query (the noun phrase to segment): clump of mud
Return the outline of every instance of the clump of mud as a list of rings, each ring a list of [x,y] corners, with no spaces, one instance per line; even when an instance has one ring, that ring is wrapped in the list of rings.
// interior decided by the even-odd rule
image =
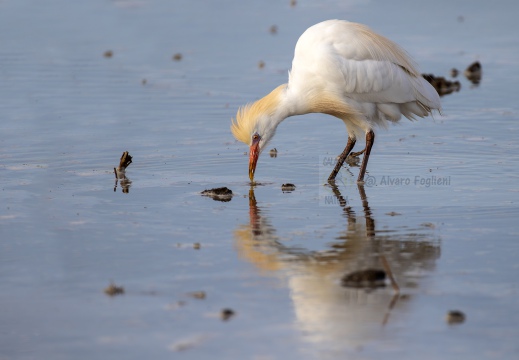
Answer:
[[[125,293],[124,287],[120,286],[118,286],[114,283],[112,282],[108,287],[104,289],[104,293],[112,297],[117,295],[121,295]]]
[[[344,287],[361,288],[369,288],[371,289],[381,287],[385,287],[386,272],[384,270],[376,269],[365,269],[367,270],[356,271],[346,275],[341,279],[341,283]]]
[[[295,191],[296,187],[294,184],[290,183],[285,183],[287,184],[282,184],[281,188],[283,193],[291,193],[289,192]]]
[[[119,180],[123,193],[129,193],[129,189],[132,183],[130,179],[126,177],[126,169],[132,162],[132,157],[127,150],[121,156],[119,165],[116,169],[114,166],[115,181],[114,190],[115,193]]]
[[[460,324],[464,322],[466,317],[464,313],[458,310],[452,310],[448,312],[446,316],[446,322],[451,325],[456,324]]]
[[[477,85],[480,83],[482,75],[482,69],[481,64],[477,61],[467,67],[467,68],[464,72],[464,74],[468,80],[472,82],[473,85]]]
[[[232,191],[226,187],[222,187],[218,188],[208,189],[201,192],[201,195],[205,196],[210,197],[214,200],[217,201],[227,202],[231,200],[233,195]]]
[[[440,96],[446,95],[456,91],[457,93],[461,89],[461,85],[459,81],[450,81],[444,78],[445,77],[435,76],[432,74],[421,74],[436,90]]]
[[[220,314],[221,318],[223,321],[227,321],[232,317],[236,314],[235,313],[234,310],[227,308],[225,309],[223,309]]]

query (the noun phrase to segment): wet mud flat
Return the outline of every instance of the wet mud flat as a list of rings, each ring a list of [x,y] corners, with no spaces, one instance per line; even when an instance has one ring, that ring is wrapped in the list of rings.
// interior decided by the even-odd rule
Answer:
[[[0,234],[0,306],[0,359],[172,358],[395,359],[496,359],[516,359],[519,316],[517,297],[517,167],[519,109],[515,98],[517,57],[515,2],[496,4],[420,3],[347,4],[343,2],[230,2],[229,6],[210,2],[177,4],[165,1],[95,1],[70,4],[64,0],[51,3],[0,1],[1,116],[0,129]],[[344,147],[345,128],[330,117],[289,118],[259,163],[254,185],[247,177],[247,147],[234,142],[228,126],[238,107],[286,80],[297,38],[306,27],[326,18],[346,18],[366,24],[398,41],[407,49],[442,94],[443,115],[379,131],[367,175],[373,180],[360,187],[355,181],[361,156],[349,158],[334,186],[325,183],[331,169],[319,157],[334,159]],[[423,22],[423,11],[438,21]],[[445,177],[451,180],[441,185],[431,180]]]

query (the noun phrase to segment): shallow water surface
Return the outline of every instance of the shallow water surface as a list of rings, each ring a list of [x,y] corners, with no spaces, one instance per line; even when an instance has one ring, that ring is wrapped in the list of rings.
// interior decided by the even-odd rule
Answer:
[[[0,359],[184,358],[391,359],[515,359],[519,355],[518,248],[519,113],[515,88],[519,79],[516,2],[494,6],[485,2],[409,4],[403,0],[386,4],[361,1],[299,1],[292,7],[289,2],[128,0],[75,2],[57,0],[49,2],[0,0],[0,97],[0,174],[1,182],[0,231]],[[346,142],[344,124],[326,115],[312,114],[284,121],[269,147],[277,149],[277,156],[261,155],[256,174],[258,185],[251,187],[248,180],[246,146],[234,140],[228,126],[238,107],[263,95],[286,80],[296,39],[308,26],[331,17],[364,23],[402,44],[427,73],[448,77],[451,67],[463,70],[476,59],[483,64],[483,79],[476,87],[460,74],[461,90],[442,98],[443,114],[415,122],[405,121],[378,132],[364,186],[357,185],[358,162],[342,168],[335,187],[324,184]],[[390,269],[401,291],[390,286],[368,289],[341,286],[345,274],[367,269]],[[124,150],[133,155],[125,191],[112,172]],[[199,195],[201,191],[222,186],[230,188],[235,196],[225,202]],[[463,324],[449,325],[445,320],[449,310],[460,310],[467,316]],[[124,294],[111,297],[103,292],[111,282],[124,288]],[[293,191],[281,191],[285,182],[297,185]],[[235,314],[225,321],[221,313],[230,308]]]

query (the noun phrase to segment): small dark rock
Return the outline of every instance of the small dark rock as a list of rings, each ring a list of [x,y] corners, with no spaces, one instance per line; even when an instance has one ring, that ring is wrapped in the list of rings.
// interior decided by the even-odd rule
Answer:
[[[113,56],[113,52],[112,50],[108,50],[104,52],[103,56],[106,58],[111,58]]]
[[[258,63],[258,67],[259,69],[263,69],[265,66],[265,62],[260,60]]]
[[[227,321],[228,320],[235,315],[235,313],[232,309],[226,308],[221,311],[221,317],[223,321]]]
[[[278,28],[276,25],[272,25],[269,30],[271,34],[277,34]]]
[[[274,148],[270,150],[269,153],[270,157],[272,158],[276,158],[277,156],[278,151],[276,150],[278,149]]]
[[[365,269],[367,270],[356,271],[346,275],[342,278],[341,283],[344,287],[363,288],[370,288],[385,287],[386,272],[384,270],[374,269]]]
[[[451,77],[455,78],[457,77],[459,73],[457,69],[456,68],[452,68],[450,73],[451,75]]]
[[[193,246],[194,249],[199,250],[201,248],[201,244],[199,243],[194,243]]]
[[[201,192],[201,195],[210,197],[214,200],[218,201],[227,202],[231,200],[233,195],[232,191],[226,187],[222,187],[220,188],[216,188],[205,190]]]
[[[458,310],[452,310],[448,312],[446,316],[446,322],[451,325],[454,324],[460,324],[464,322],[466,318],[465,314],[462,312]]]
[[[293,191],[295,191],[296,187],[295,185],[290,183],[285,183],[287,184],[282,184],[281,188],[284,193],[286,192],[289,193]]]
[[[181,53],[177,53],[173,56],[173,60],[178,61],[182,60],[183,57]]]

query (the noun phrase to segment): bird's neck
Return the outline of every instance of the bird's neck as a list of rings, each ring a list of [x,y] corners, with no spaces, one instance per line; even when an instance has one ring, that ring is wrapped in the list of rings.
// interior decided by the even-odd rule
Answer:
[[[279,86],[263,98],[257,101],[264,104],[266,109],[270,114],[271,121],[277,125],[285,119],[291,116],[309,113],[308,100],[296,93],[286,84],[284,84]]]

